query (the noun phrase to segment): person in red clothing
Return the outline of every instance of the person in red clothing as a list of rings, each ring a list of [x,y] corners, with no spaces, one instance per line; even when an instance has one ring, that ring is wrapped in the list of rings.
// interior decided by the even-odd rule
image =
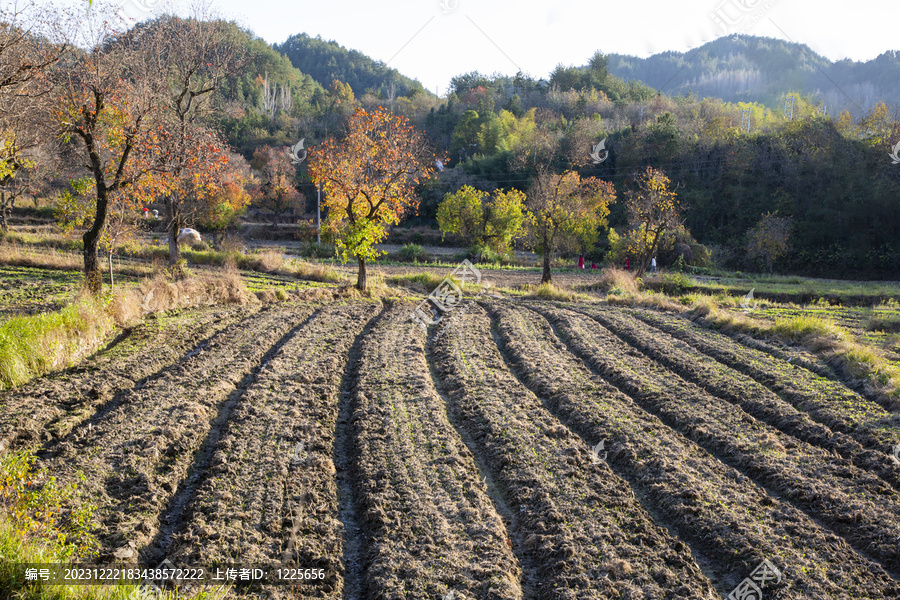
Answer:
[[[584,256],[582,255],[580,255],[578,259],[578,268],[582,270],[584,269]]]
[[[625,264],[625,270],[630,270],[630,258],[628,257],[626,257]]]

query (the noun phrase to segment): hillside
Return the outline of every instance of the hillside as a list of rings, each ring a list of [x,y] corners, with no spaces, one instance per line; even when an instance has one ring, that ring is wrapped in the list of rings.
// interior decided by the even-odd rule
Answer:
[[[375,60],[356,50],[348,49],[333,41],[327,41],[318,36],[314,38],[304,33],[291,36],[282,44],[273,45],[275,50],[286,55],[294,66],[301,71],[308,74],[327,89],[335,79],[349,84],[357,98],[372,89],[379,95],[390,96],[392,85],[394,96],[407,96],[412,90],[425,91],[420,83],[402,75],[395,69],[389,68],[380,61]]]
[[[892,105],[900,93],[900,53],[889,50],[871,61],[859,62],[850,60],[832,61],[814,52],[806,45],[770,38],[735,34],[723,37],[686,52],[666,51],[644,59],[620,54],[608,54],[608,69],[611,74],[630,80],[639,80],[669,95],[692,94],[697,97],[718,97],[730,102],[760,102],[772,107],[780,107],[786,93],[795,92],[823,101],[829,113],[836,114],[842,110],[848,110],[856,117],[882,100]]]

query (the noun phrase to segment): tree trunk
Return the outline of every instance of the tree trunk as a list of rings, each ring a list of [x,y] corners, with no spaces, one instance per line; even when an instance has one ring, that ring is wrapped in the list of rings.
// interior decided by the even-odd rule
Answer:
[[[113,263],[113,254],[111,248],[108,255],[108,266],[110,286],[112,289],[114,286]]]
[[[83,234],[83,247],[84,269],[87,288],[93,295],[99,295],[102,289],[102,277],[99,265],[98,252],[98,245],[101,233],[106,224],[108,204],[107,189],[98,183],[97,190],[97,200],[96,211],[92,227]]]
[[[174,266],[180,260],[180,251],[177,240],[177,236],[179,231],[179,217],[174,198],[168,198],[166,204],[168,216],[169,240],[169,265]]]
[[[0,192],[0,228],[4,233],[9,231],[8,220],[9,214],[9,208],[7,204],[7,200],[5,192]]]
[[[542,275],[541,284],[552,283],[550,267],[551,258],[551,254],[549,250],[545,246],[545,251],[543,257],[543,268]]]
[[[366,291],[367,287],[367,280],[366,265],[364,259],[358,257],[358,278],[356,288],[361,291]]]

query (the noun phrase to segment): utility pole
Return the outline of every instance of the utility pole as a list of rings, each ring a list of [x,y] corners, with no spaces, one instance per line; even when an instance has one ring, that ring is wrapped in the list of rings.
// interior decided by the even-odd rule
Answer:
[[[792,121],[793,117],[793,113],[794,103],[795,98],[792,96],[788,96],[785,100],[785,104],[784,111],[785,117]]]

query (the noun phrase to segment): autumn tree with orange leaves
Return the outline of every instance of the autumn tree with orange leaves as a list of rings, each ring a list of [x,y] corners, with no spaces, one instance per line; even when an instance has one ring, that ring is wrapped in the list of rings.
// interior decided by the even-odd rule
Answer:
[[[235,74],[246,64],[247,54],[240,40],[240,31],[225,21],[213,19],[208,13],[186,19],[167,15],[156,20],[153,27],[166,39],[161,54],[165,61],[169,74],[165,111],[167,130],[164,164],[165,180],[163,197],[166,209],[167,228],[169,232],[169,263],[175,265],[181,256],[176,238],[182,228],[195,224],[221,191],[220,185],[227,170],[228,147],[219,133],[206,125],[206,118],[211,112],[213,94],[228,76]]]
[[[92,10],[83,20],[75,36],[88,48],[85,52],[73,45],[65,67],[57,75],[57,119],[60,135],[91,175],[97,200],[83,236],[84,267],[88,290],[98,294],[102,288],[97,248],[108,222],[111,202],[128,197],[139,206],[162,196],[166,203],[170,239],[170,262],[179,258],[174,236],[192,212],[181,210],[185,205],[215,197],[219,176],[227,162],[227,149],[218,134],[200,121],[209,97],[229,71],[240,62],[240,50],[227,25],[218,21],[201,22],[205,15],[192,20],[166,16],[123,33],[114,30],[109,9]]]
[[[429,149],[423,135],[412,127],[407,120],[380,108],[370,113],[360,108],[349,118],[347,136],[340,140],[330,139],[310,150],[309,172],[313,181],[322,187],[327,214],[326,225],[334,235],[337,247],[344,261],[352,256],[357,259],[359,267],[357,285],[358,290],[367,290],[366,261],[381,254],[373,247],[387,236],[387,227],[399,223],[404,216],[417,210],[420,201],[414,191],[416,185],[433,174],[434,155]]]
[[[166,78],[159,68],[159,52],[150,52],[146,48],[153,47],[159,49],[165,45],[162,36],[151,31],[145,32],[141,45],[129,42],[127,35],[119,37],[102,11],[94,11],[85,19],[79,33],[89,46],[88,50],[82,51],[73,46],[65,68],[58,73],[57,119],[60,136],[74,154],[76,163],[85,163],[93,181],[94,213],[85,224],[87,228],[82,237],[85,276],[88,289],[95,294],[101,292],[102,284],[98,255],[98,246],[107,223],[111,201],[125,196],[118,193],[147,175],[161,168],[165,150],[159,136],[162,125],[162,102],[167,86]]]

